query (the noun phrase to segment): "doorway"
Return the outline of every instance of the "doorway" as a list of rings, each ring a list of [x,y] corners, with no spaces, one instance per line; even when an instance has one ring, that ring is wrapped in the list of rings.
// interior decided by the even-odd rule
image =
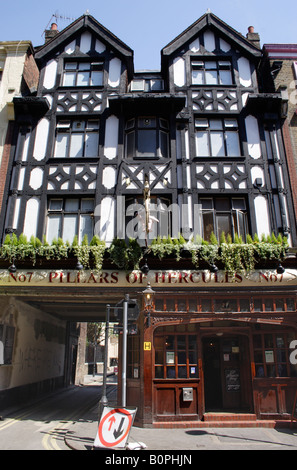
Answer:
[[[248,345],[248,340],[246,337],[233,335],[227,336],[218,336],[204,337],[203,342],[204,391],[205,403],[205,411],[231,411],[235,412],[242,411],[250,411],[251,405],[251,388],[250,365]]]

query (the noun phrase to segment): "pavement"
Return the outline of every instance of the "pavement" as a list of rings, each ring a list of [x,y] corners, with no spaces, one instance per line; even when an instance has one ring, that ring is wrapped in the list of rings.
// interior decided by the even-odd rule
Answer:
[[[287,428],[251,428],[228,428],[224,427],[166,429],[144,428],[132,426],[126,442],[126,447],[123,449],[115,447],[109,448],[102,448],[94,444],[98,429],[98,406],[88,410],[85,416],[72,424],[65,435],[65,442],[71,450],[102,450],[109,451],[108,455],[112,455],[113,451],[116,456],[132,454],[121,451],[140,450],[149,451],[148,454],[153,454],[153,458],[164,458],[164,452],[170,456],[170,451],[179,451],[178,455],[184,451],[191,451],[191,453],[204,450],[297,450],[297,428],[290,428],[290,422]],[[117,376],[108,377],[108,385],[114,384],[114,387],[108,386],[107,398],[109,407],[117,407],[116,394]],[[102,383],[102,376],[98,375],[94,377],[90,376],[85,377],[85,385]],[[156,460],[149,463],[164,463]],[[119,462],[111,461],[107,463],[121,463]],[[187,463],[180,460],[180,464]],[[175,463],[169,461],[165,463]]]

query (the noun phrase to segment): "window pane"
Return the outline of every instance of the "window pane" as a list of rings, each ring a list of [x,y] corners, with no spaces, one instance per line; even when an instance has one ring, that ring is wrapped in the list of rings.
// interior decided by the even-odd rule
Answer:
[[[63,200],[61,199],[51,199],[49,203],[49,210],[57,211],[58,210],[62,210],[63,204]]]
[[[89,83],[93,86],[102,86],[103,84],[103,72],[101,71],[93,71],[91,75],[91,83]]]
[[[224,231],[225,236],[227,236],[229,234],[231,234],[231,228],[230,217],[227,215],[217,215],[217,237],[219,240],[221,236]]]
[[[195,84],[199,84],[199,85],[203,84],[203,71],[201,70],[193,70],[192,73],[192,83]]]
[[[93,211],[94,209],[94,200],[92,199],[82,199],[81,204],[81,210],[84,212]]]
[[[203,238],[207,241],[211,240],[210,239],[211,232],[214,232],[214,226],[213,217],[213,213],[211,212],[207,213],[204,213],[203,216]]]
[[[61,216],[59,215],[49,215],[48,217],[47,236],[47,240],[50,245],[55,237],[56,240],[57,239],[62,236],[61,235]]]
[[[126,136],[126,147],[127,157],[133,157],[135,154],[135,148],[134,144],[135,140],[135,133],[134,131],[129,133]]]
[[[55,151],[54,154],[55,157],[66,157],[68,154],[69,138],[69,134],[58,133],[56,137]]]
[[[154,130],[139,130],[138,133],[138,144],[137,153],[139,156],[143,156],[147,155],[154,156],[156,155],[156,131]]]
[[[211,136],[211,155],[214,156],[223,156],[225,155],[224,144],[224,140],[223,133],[221,132],[212,132],[210,138]]]
[[[84,135],[82,134],[76,133],[78,134],[72,134],[71,139],[70,152],[69,156],[73,158],[76,157],[82,157],[83,155],[83,149]]]
[[[74,237],[77,233],[77,216],[75,215],[65,215],[64,220],[63,234],[63,238],[64,242],[69,241],[71,244],[74,238]]]
[[[205,71],[205,83],[208,85],[212,85],[217,84],[217,71],[214,71],[209,70]]]
[[[92,219],[91,215],[81,215],[80,220],[80,224],[79,239],[81,242],[86,234],[88,238],[89,243],[90,242],[93,236],[93,217]]]
[[[65,200],[65,211],[68,212],[77,212],[79,209],[79,199],[70,199],[70,198]]]
[[[76,73],[74,72],[65,72],[64,74],[63,85],[66,86],[73,86],[75,85],[75,81]]]
[[[227,154],[229,156],[240,156],[240,149],[239,140],[237,132],[226,132],[225,134],[226,138]]]
[[[207,132],[197,132],[196,135],[196,150],[197,156],[208,156],[210,155],[209,146],[208,136]]]
[[[77,85],[80,86],[87,86],[89,83],[89,71],[79,71],[77,75]]]
[[[91,133],[87,133],[86,137],[85,150],[85,156],[88,157],[93,157],[98,155],[98,148],[99,138],[99,134],[95,132]]]
[[[221,70],[220,70],[219,74],[220,80],[220,84],[223,85],[228,85],[232,84],[232,76],[231,71]]]
[[[160,131],[160,152],[162,157],[168,157],[168,134],[165,132]]]

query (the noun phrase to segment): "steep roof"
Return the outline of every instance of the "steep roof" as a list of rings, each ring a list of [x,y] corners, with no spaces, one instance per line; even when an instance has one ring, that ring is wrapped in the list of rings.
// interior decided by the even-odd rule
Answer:
[[[218,31],[221,37],[236,45],[237,48],[241,48],[248,54],[257,57],[261,57],[261,50],[245,37],[212,13],[208,12],[202,16],[195,22],[162,49],[161,54],[164,59],[174,54],[188,42],[192,41],[202,30],[209,29]]]
[[[61,44],[69,42],[81,32],[88,30],[93,33],[103,42],[124,59],[125,59],[131,72],[133,72],[133,50],[100,23],[93,17],[87,13],[86,13],[76,20],[46,43],[38,48],[35,49],[35,59],[39,61],[55,53],[57,49],[61,47]]]

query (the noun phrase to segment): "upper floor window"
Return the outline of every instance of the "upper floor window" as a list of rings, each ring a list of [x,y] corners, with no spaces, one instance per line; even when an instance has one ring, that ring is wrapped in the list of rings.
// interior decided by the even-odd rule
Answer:
[[[226,239],[229,234],[233,240],[236,234],[245,241],[248,230],[246,204],[244,198],[202,197],[199,202],[200,202],[202,211],[202,236],[204,240],[209,241],[212,231],[219,241],[224,232]]]
[[[76,120],[72,121],[68,120],[62,120],[57,123],[56,132],[56,137],[54,153],[54,157],[62,157],[60,158],[68,157],[72,158],[87,157],[94,157],[98,156],[99,136],[99,120]]]
[[[66,242],[72,243],[75,236],[78,236],[78,241],[80,244],[86,234],[90,243],[93,236],[93,227],[94,199],[88,198],[78,199],[80,198],[53,198],[49,200],[47,219],[47,230],[46,235],[47,241],[51,244],[54,239],[62,238]]]
[[[64,66],[63,79],[63,86],[103,86],[103,62],[74,62],[65,62]]]
[[[224,60],[216,61],[192,60],[192,85],[233,85],[233,80],[231,68],[231,62]]]
[[[155,79],[135,79],[131,82],[130,89],[132,91],[142,91],[146,92],[155,91],[159,91],[164,89],[164,81],[161,79],[153,78]]]
[[[237,157],[241,155],[240,144],[238,130],[238,124],[237,120],[232,118],[220,119],[197,118],[195,122],[196,155],[206,157],[210,156],[215,157],[222,157],[226,156],[230,157],[237,156]]]
[[[169,128],[167,120],[161,118],[151,117],[140,117],[128,120],[126,124],[126,157],[131,158],[136,157],[143,158],[168,157],[169,151]]]

